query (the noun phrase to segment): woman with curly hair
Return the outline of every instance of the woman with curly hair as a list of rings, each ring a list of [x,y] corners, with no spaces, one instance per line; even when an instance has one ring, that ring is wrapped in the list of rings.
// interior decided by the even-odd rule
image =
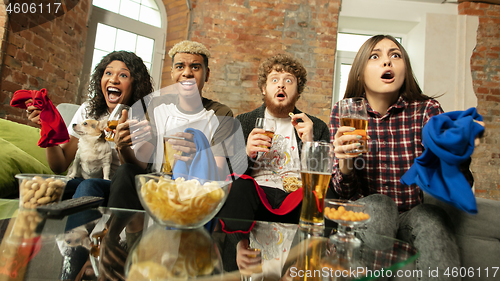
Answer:
[[[91,78],[89,89],[89,100],[83,103],[74,115],[70,124],[79,124],[88,119],[102,120],[107,118],[117,104],[125,104],[131,106],[136,102],[153,92],[152,79],[141,58],[132,52],[122,51],[115,51],[105,56],[95,68]],[[70,137],[69,142],[59,145],[46,148],[46,154],[51,170],[58,174],[66,171],[74,159],[78,148],[79,136],[70,125],[68,129]],[[102,179],[90,179],[76,178],[67,183],[63,200],[73,195],[79,197],[86,195],[98,196],[108,198],[111,181]],[[111,142],[113,154],[113,161],[111,167],[111,176],[120,164],[119,156],[115,148],[115,143]],[[41,111],[37,108],[32,106],[27,108],[31,113],[28,118],[35,123],[40,124],[39,115]]]

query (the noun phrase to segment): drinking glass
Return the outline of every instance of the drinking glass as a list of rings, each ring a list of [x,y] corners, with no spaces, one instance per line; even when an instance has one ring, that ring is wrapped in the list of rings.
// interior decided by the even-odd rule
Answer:
[[[356,128],[354,131],[344,133],[344,135],[361,135],[361,139],[347,142],[349,144],[360,143],[360,146],[352,150],[346,152],[346,154],[355,155],[368,152],[367,139],[367,115],[365,99],[360,97],[354,98],[348,98],[344,99],[339,102],[339,110],[340,126],[348,126]]]
[[[108,141],[114,141],[115,135],[116,134],[112,131],[117,128],[118,122],[122,115],[122,112],[124,109],[128,111],[130,107],[124,104],[117,104],[113,111],[111,113],[108,118],[108,131],[106,131],[105,135],[105,139]]]
[[[263,251],[262,249],[254,248],[249,248],[249,250],[255,251],[255,255],[249,255],[250,258],[254,258],[258,257],[261,259],[261,263],[258,265],[252,266],[248,268],[240,270],[240,281],[260,281],[264,280],[263,269],[262,271],[263,263]]]
[[[179,132],[183,132],[187,127],[189,120],[185,118],[174,116],[168,116],[165,123],[164,128],[163,142],[164,152],[164,157],[162,166],[161,171],[166,174],[171,174],[175,163],[174,153],[178,155],[182,153],[181,151],[173,149],[172,145],[168,141],[171,139],[176,139],[185,140],[181,137],[175,136],[175,134]]]
[[[301,174],[303,190],[303,196],[301,213],[300,217],[299,226],[304,229],[324,229],[324,213],[323,203],[333,170],[334,149],[331,143],[315,141],[313,142],[305,142],[302,147],[301,154]]]
[[[265,131],[264,135],[265,135],[271,138],[271,140],[273,139],[275,130],[276,130],[276,123],[274,119],[266,118],[258,118],[256,119],[255,128],[264,129]],[[260,147],[266,148],[266,146],[264,145],[260,145]]]

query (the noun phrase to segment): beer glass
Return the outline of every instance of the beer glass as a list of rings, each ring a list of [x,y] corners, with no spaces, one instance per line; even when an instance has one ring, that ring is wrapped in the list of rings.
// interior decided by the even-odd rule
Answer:
[[[113,111],[111,113],[108,118],[108,122],[107,123],[109,131],[106,131],[105,135],[105,139],[108,141],[114,141],[115,135],[116,134],[112,131],[117,128],[118,122],[118,120],[121,118],[122,114],[122,110],[126,109],[127,111],[131,108],[130,107],[124,104],[117,104]]]
[[[361,97],[357,97],[353,98],[348,98],[344,99],[339,102],[339,110],[340,126],[348,126],[356,128],[354,131],[344,133],[344,135],[360,135],[361,139],[347,142],[349,144],[360,143],[360,146],[352,150],[346,152],[346,154],[355,155],[368,152],[367,139],[367,115],[365,99]]]
[[[261,259],[261,263],[257,265],[251,266],[245,269],[240,269],[240,281],[260,281],[264,280],[263,269],[262,271],[263,263],[263,251],[262,249],[254,248],[249,248],[249,250],[255,251],[255,255],[249,255],[250,258],[255,258],[257,257]]]
[[[164,130],[163,141],[164,153],[164,157],[162,166],[161,171],[166,174],[171,174],[175,163],[174,154],[180,155],[182,152],[178,150],[173,149],[172,145],[168,141],[171,139],[177,139],[184,140],[184,138],[175,136],[175,134],[179,132],[183,132],[187,127],[189,120],[185,118],[174,116],[168,116],[165,123]]]
[[[332,175],[334,156],[334,149],[332,144],[325,142],[313,141],[315,142],[305,142],[302,147],[301,154],[301,172],[303,192],[303,196],[299,227],[306,229],[316,230],[324,229],[324,210],[323,206],[326,193]]]
[[[255,128],[264,129],[265,131],[264,135],[265,135],[271,138],[271,140],[273,139],[275,130],[276,130],[276,123],[274,119],[266,118],[258,118],[256,119]],[[260,147],[266,148],[266,146],[264,145],[260,145]]]

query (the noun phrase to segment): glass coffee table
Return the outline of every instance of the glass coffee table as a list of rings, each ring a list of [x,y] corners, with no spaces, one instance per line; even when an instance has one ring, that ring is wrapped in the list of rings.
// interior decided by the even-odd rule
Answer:
[[[114,280],[137,279],[145,272],[169,277],[160,280],[168,280],[173,277],[188,278],[195,275],[204,275],[203,280],[375,280],[414,262],[418,255],[417,249],[402,241],[382,236],[365,233],[359,238],[364,242],[359,246],[344,245],[329,238],[335,231],[327,227],[322,234],[299,230],[298,225],[269,222],[257,222],[250,234],[250,247],[262,249],[262,268],[256,272],[245,272],[238,270],[236,250],[240,235],[226,234],[220,230],[220,225],[214,220],[212,226],[193,230],[167,229],[154,224],[144,211],[104,208],[86,210],[60,219],[43,218],[33,211],[18,210],[18,201],[0,199],[0,280],[99,280]]]

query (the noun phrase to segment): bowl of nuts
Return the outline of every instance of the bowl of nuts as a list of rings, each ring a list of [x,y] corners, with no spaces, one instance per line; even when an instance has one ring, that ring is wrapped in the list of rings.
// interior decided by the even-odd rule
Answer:
[[[71,179],[65,176],[45,174],[18,174],[14,176],[19,180],[19,209],[34,209],[38,206],[45,205],[52,203],[56,203],[60,201],[67,182]]]
[[[230,182],[218,181],[210,181],[192,178],[187,180],[183,177],[179,177],[174,180],[167,175],[143,174],[136,176],[136,188],[143,207],[156,222],[163,225],[181,229],[192,229],[200,227],[211,220],[221,208],[225,201],[228,195]]]

